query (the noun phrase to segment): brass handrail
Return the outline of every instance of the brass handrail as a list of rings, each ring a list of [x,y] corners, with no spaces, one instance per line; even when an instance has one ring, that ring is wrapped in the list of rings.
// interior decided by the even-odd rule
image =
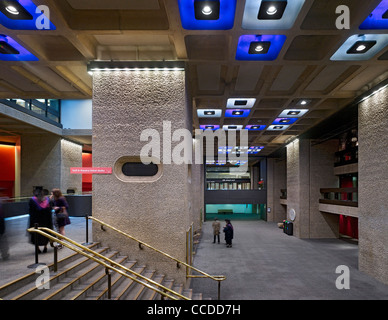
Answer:
[[[221,275],[212,276],[176,258],[140,240],[139,240],[132,236],[106,223],[94,217],[90,216],[86,217],[99,223],[102,225],[107,227],[133,240],[139,243],[140,245],[145,246],[159,253],[168,258],[173,260],[179,264],[181,264],[197,272],[202,274],[202,276],[191,275],[187,275],[187,277],[192,278],[209,278],[216,281],[223,281],[227,278],[225,276]]]
[[[182,299],[187,300],[191,300],[191,299],[180,294],[130,269],[92,250],[87,247],[76,242],[67,237],[60,234],[49,228],[40,227],[38,228],[30,228],[26,230],[29,232],[34,232],[46,237],[53,242],[57,242],[70,249],[98,263],[102,265],[106,268],[114,271],[156,292],[163,296],[175,300],[179,300],[176,298],[178,297]],[[116,268],[118,267],[160,288],[158,289],[144,282],[139,280]],[[108,262],[109,263],[104,262],[83,251],[86,251]],[[82,250],[76,248],[59,239],[60,238],[82,249]],[[168,292],[177,296],[175,297],[165,292]],[[159,290],[163,289],[164,291]],[[116,267],[112,266],[115,265]]]

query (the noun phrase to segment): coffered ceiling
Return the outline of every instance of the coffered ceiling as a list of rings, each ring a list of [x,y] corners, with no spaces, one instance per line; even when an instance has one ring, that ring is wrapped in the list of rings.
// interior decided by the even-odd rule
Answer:
[[[287,19],[289,25],[259,24],[256,30],[261,1],[239,0],[219,0],[221,11],[226,2],[237,4],[232,13],[232,25],[224,30],[207,28],[206,22],[196,27],[184,28],[183,14],[185,9],[179,7],[179,3],[194,2],[181,0],[32,0],[36,5],[46,5],[50,11],[50,19],[56,29],[48,30],[19,30],[0,26],[0,33],[10,37],[36,57],[38,61],[0,61],[0,98],[39,98],[90,99],[92,95],[92,78],[87,72],[87,63],[92,60],[187,60],[188,83],[193,105],[193,127],[216,125],[222,127],[226,125],[260,128],[264,130],[249,130],[249,146],[265,146],[260,155],[269,155],[292,138],[301,134],[346,106],[361,94],[388,77],[388,43],[385,38],[377,40],[373,55],[361,60],[356,54],[345,60],[333,60],[333,56],[350,37],[361,35],[388,35],[388,29],[360,29],[361,24],[382,3],[388,11],[388,2],[379,0],[302,0],[294,18],[289,17],[291,8],[297,0],[288,1],[282,18],[277,22]],[[270,51],[278,45],[278,51],[272,55],[243,52],[241,56],[237,54],[243,39],[257,39],[256,42],[271,42]],[[306,109],[306,113],[283,130],[267,130],[285,109],[295,110]],[[226,117],[228,99],[244,100],[255,99],[247,117]],[[350,9],[350,29],[337,29],[336,21],[339,16],[335,11],[340,4]],[[221,117],[198,117],[197,109],[221,109]],[[277,37],[272,36],[283,36],[282,44],[275,43]],[[244,104],[235,108],[245,109]],[[250,22],[248,16],[255,17]]]

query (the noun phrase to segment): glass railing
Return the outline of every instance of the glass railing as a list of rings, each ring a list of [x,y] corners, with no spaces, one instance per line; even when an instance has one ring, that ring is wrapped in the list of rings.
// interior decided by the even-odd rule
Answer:
[[[30,114],[35,116],[46,121],[56,125],[60,125],[61,100],[55,99],[0,99],[0,103],[7,105],[7,106],[15,108],[19,110],[23,110],[19,108],[22,108],[28,110]]]
[[[358,188],[323,188],[319,190],[323,196],[323,198],[319,200],[319,203],[338,205],[345,206],[358,207]]]

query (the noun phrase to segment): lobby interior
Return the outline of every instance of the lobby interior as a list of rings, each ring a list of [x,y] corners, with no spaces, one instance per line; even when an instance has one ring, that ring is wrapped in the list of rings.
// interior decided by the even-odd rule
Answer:
[[[388,201],[384,191],[388,180],[387,160],[388,112],[388,0],[382,0],[241,0],[126,0],[62,0],[0,0],[0,189],[4,197],[3,210],[11,239],[18,239],[11,227],[28,213],[28,200],[37,186],[46,189],[60,188],[68,199],[70,216],[79,219],[87,214],[117,228],[178,259],[212,274],[227,274],[225,295],[229,299],[309,299],[299,277],[294,279],[294,294],[279,295],[281,282],[291,274],[305,276],[304,267],[319,268],[319,257],[333,258],[330,270],[343,258],[354,270],[359,292],[343,296],[335,287],[336,271],[323,270],[325,287],[312,293],[315,299],[368,299],[361,294],[363,284],[376,293],[373,298],[387,299],[388,273]],[[136,245],[128,245],[117,235],[93,226],[92,238],[190,286],[217,299],[216,285],[195,279],[190,281],[185,268],[181,268]],[[215,254],[212,244],[211,223],[217,216],[220,220],[231,219],[236,228],[236,245],[230,249],[234,262],[224,260],[225,248]],[[198,131],[236,133],[238,143],[211,141],[214,156],[196,140]],[[246,259],[241,270],[246,285],[253,279],[264,282],[262,296],[253,287],[237,298],[233,294],[240,279],[231,272],[241,264],[241,259]],[[156,137],[162,145],[151,158],[153,165],[142,165],[140,156],[145,145]],[[192,162],[174,163],[174,150],[186,145],[183,130],[188,133]],[[1,279],[0,286],[22,275],[22,267],[15,276],[9,275],[15,264],[0,260],[8,279]],[[69,233],[83,243],[82,232],[69,225]],[[304,254],[310,250],[317,263],[312,265]],[[34,258],[32,253],[23,258],[22,265]],[[199,148],[201,164],[193,159]],[[238,243],[238,229],[246,231]],[[75,173],[74,168],[85,169],[84,174]],[[277,251],[283,256],[276,265]],[[246,167],[245,172],[232,170]],[[83,223],[72,226],[83,229]],[[16,251],[24,249],[20,242]]]

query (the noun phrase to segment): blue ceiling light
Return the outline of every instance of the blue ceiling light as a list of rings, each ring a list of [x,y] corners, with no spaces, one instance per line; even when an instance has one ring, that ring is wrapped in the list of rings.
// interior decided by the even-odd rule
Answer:
[[[365,30],[388,29],[388,0],[383,0],[359,27],[361,30]]]
[[[36,5],[30,0],[0,0],[0,23],[9,29],[16,30],[55,30],[56,28],[52,22],[48,20],[45,12],[40,11]]]
[[[242,35],[239,39],[236,56],[236,60],[243,60],[266,61],[271,61],[276,60],[283,46],[286,39],[286,35]]]
[[[345,42],[329,60],[336,61],[342,61],[346,60],[353,61],[368,60],[372,58],[388,44],[388,34],[363,34],[359,35],[354,35],[348,38]]]
[[[225,112],[225,117],[228,118],[243,118],[248,116],[250,112],[250,109],[227,109]]]
[[[38,61],[39,59],[18,43],[15,40],[8,36],[4,35],[0,35],[0,61]]]
[[[298,119],[299,118],[278,118],[271,124],[276,125],[290,125],[295,123]]]
[[[248,151],[248,154],[257,154],[263,150],[264,148],[264,146],[251,146]]]
[[[236,8],[236,0],[178,0],[179,9],[183,28],[189,30],[228,30],[233,28]]]
[[[227,100],[227,104],[226,108],[247,108],[249,109],[253,108],[254,104],[255,104],[256,100],[255,98],[231,98]]]
[[[221,117],[222,110],[220,109],[198,109],[197,112],[198,117],[201,118],[217,118]]]
[[[220,126],[218,125],[200,125],[200,129],[203,130],[216,130],[220,129]]]
[[[264,125],[248,125],[244,128],[250,131],[261,131],[265,129],[267,127]]]
[[[283,30],[292,28],[299,13],[304,4],[305,0],[294,0],[290,1],[282,0],[246,0],[245,8],[242,23],[242,28],[249,30],[268,30],[281,29]]]

